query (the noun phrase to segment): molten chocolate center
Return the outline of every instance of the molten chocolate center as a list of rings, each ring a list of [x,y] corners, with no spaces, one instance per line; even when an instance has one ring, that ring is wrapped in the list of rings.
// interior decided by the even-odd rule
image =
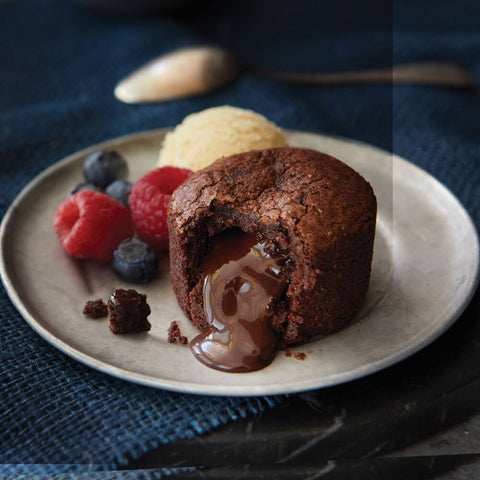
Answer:
[[[265,252],[264,244],[259,243],[255,235],[232,229],[212,237],[211,247],[203,261],[202,267],[205,274],[203,295],[204,299],[204,310],[211,329],[194,338],[190,343],[190,347],[196,358],[209,367],[220,370],[232,372],[245,372],[257,370],[265,367],[273,360],[277,342],[277,337],[270,327],[271,305],[272,299],[281,295],[285,289],[287,280],[281,269],[286,260],[285,256],[279,253],[271,255]]]

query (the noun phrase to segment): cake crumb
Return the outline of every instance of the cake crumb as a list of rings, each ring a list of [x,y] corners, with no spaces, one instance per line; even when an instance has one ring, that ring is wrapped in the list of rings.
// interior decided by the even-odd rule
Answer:
[[[182,335],[181,332],[180,328],[177,323],[176,321],[172,321],[169,328],[168,329],[168,342],[170,343],[174,343],[178,340],[180,343],[184,345],[188,343],[188,339],[187,337]]]
[[[292,355],[290,348],[287,347],[285,350],[285,356],[287,357],[291,357]]]
[[[96,300],[91,300],[87,301],[83,309],[82,313],[90,318],[95,319],[106,317],[108,314],[108,310],[107,306],[101,298]]]
[[[151,330],[151,325],[146,317],[152,312],[146,300],[146,295],[138,292],[132,289],[115,289],[112,293],[108,301],[108,306],[110,325],[110,329],[114,334],[137,333]]]
[[[294,358],[298,360],[302,360],[303,361],[306,357],[307,355],[303,352],[295,352],[294,354]]]

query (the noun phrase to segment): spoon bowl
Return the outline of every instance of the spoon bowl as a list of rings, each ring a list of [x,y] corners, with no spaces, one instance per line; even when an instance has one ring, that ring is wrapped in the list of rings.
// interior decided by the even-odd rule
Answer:
[[[194,47],[180,49],[154,59],[128,76],[117,85],[114,92],[116,98],[126,103],[133,103],[163,101],[202,94],[222,87],[231,82],[238,77],[242,69],[241,62],[229,52],[217,47]]]

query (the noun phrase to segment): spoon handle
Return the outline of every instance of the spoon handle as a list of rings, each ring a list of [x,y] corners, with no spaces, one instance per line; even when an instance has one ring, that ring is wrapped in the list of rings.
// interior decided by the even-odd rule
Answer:
[[[470,71],[456,64],[445,62],[419,62],[398,65],[385,68],[360,71],[352,71],[333,73],[322,73],[314,74],[304,73],[274,72],[256,69],[255,72],[280,82],[296,84],[321,84],[328,85],[332,84],[363,83],[413,84],[460,88],[475,87],[475,80]]]

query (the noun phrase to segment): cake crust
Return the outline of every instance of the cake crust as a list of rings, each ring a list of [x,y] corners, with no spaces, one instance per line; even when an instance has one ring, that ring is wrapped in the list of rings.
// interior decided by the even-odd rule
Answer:
[[[376,216],[376,200],[372,188],[365,179],[341,161],[315,150],[285,147],[244,153],[220,159],[192,176],[175,191],[168,207],[171,277],[172,285],[181,308],[199,330],[205,331],[208,327],[203,310],[203,297],[202,290],[204,274],[201,269],[201,260],[208,249],[210,237],[224,230],[235,227],[257,235],[271,250],[284,250],[292,261],[286,266],[289,282],[286,293],[276,301],[272,327],[281,337],[280,346],[305,342],[313,336],[329,334],[343,327],[358,311],[365,295],[370,276]]]

